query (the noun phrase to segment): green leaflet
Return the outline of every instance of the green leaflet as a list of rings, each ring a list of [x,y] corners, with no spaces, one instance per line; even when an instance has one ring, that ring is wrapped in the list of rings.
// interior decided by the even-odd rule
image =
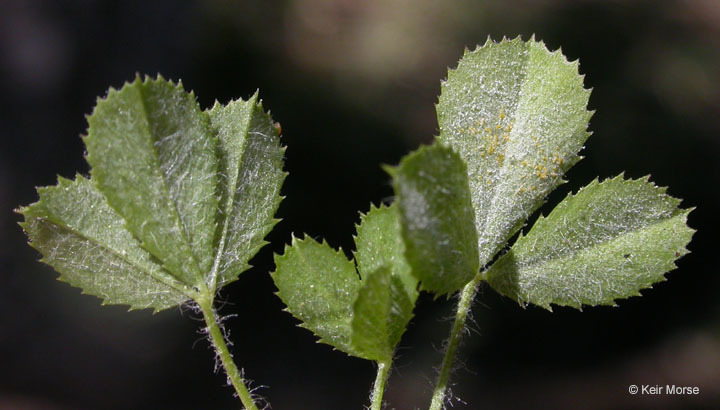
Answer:
[[[238,275],[250,267],[248,262],[266,242],[264,238],[278,221],[274,216],[282,198],[279,194],[286,173],[282,171],[284,148],[280,146],[277,131],[269,114],[264,111],[256,93],[247,101],[237,100],[225,105],[216,104],[209,112],[213,127],[218,134],[220,209],[219,218],[221,222],[218,257],[208,285],[220,287],[236,279]]]
[[[271,275],[278,290],[277,294],[287,306],[289,311],[297,318],[302,321],[301,325],[320,337],[320,342],[328,344],[349,354],[356,354],[350,343],[353,311],[352,305],[357,296],[360,284],[354,264],[346,258],[341,250],[335,251],[326,243],[318,243],[311,238],[301,239],[293,237],[291,246],[286,247],[284,254],[275,256],[276,271]]]
[[[85,139],[92,178],[112,206],[126,220],[128,229],[142,242],[144,247],[185,283],[197,286],[201,283],[203,274],[211,269],[213,242],[216,226],[215,216],[217,211],[216,182],[217,167],[216,150],[217,139],[213,134],[208,115],[202,112],[193,95],[185,92],[180,85],[174,85],[162,79],[142,81],[138,77],[134,82],[125,86],[119,91],[111,89],[106,98],[99,100],[92,115],[88,117],[89,129]]]
[[[408,265],[403,256],[404,249],[400,237],[398,215],[394,207],[371,208],[367,215],[362,216],[356,240],[357,271],[354,263],[346,258],[341,250],[335,251],[325,241],[321,244],[311,239],[301,239],[293,238],[292,245],[287,247],[283,255],[276,255],[276,270],[272,275],[280,297],[294,316],[302,321],[301,326],[307,328],[320,337],[320,341],[352,355],[370,360],[383,361],[389,360],[410,318],[417,296],[417,282],[410,274]]]
[[[32,239],[31,245],[43,254],[42,261],[54,267],[61,275],[60,279],[83,289],[87,293],[99,296],[107,303],[120,303],[129,305],[133,308],[153,307],[158,310],[174,306],[190,298],[193,291],[163,270],[129,233],[125,228],[125,222],[106,202],[101,193],[85,177],[77,176],[75,181],[60,178],[57,186],[39,188],[40,201],[20,210],[25,216],[25,222],[20,224]]]
[[[404,244],[399,234],[400,230],[398,209],[395,205],[388,206],[382,205],[378,208],[371,204],[369,213],[360,215],[360,224],[356,226],[357,235],[354,237],[357,249],[354,253],[361,279],[364,280],[366,275],[384,266],[389,266],[393,274],[403,279],[409,293],[416,288],[417,284],[409,274],[410,268],[403,255],[405,251]]]
[[[398,167],[389,169],[392,176],[402,223],[402,236],[405,242],[407,260],[413,268],[412,273],[420,280],[421,289],[434,292],[439,295],[452,293],[461,288],[477,274],[479,268],[478,259],[477,237],[465,163],[459,156],[449,148],[436,144],[428,147],[423,147],[403,159]]]
[[[540,218],[527,235],[518,239],[512,249],[497,261],[487,273],[487,280],[495,290],[524,304],[531,303],[550,309],[550,304],[564,305],[579,308],[583,305],[613,305],[616,299],[640,295],[639,290],[650,287],[654,283],[664,280],[664,273],[675,268],[674,261],[689,252],[685,248],[695,231],[685,225],[690,210],[678,209],[680,201],[665,194],[665,189],[656,187],[646,180],[624,180],[622,176],[599,183],[594,181],[574,195],[570,195],[545,218]]]
[[[485,266],[512,235],[520,229],[528,216],[541,205],[546,195],[563,182],[563,174],[580,159],[578,153],[589,134],[586,130],[591,113],[586,110],[590,91],[583,88],[583,77],[578,74],[578,62],[569,63],[559,51],[550,53],[541,42],[531,40],[527,42],[517,39],[495,43],[490,41],[472,52],[466,51],[455,70],[449,70],[447,81],[443,82],[437,109],[440,134],[436,139],[457,151],[465,161],[475,215],[475,224],[478,235],[479,265]]]
[[[388,314],[392,313],[393,293],[402,295],[402,285],[392,281],[392,273],[383,265],[375,271],[366,274],[353,307],[352,333],[351,337],[352,345],[358,356],[368,359],[382,362],[391,359],[396,345],[405,329],[406,322],[393,326]],[[401,310],[408,305],[407,303],[399,304]],[[413,305],[409,305],[411,313]]]
[[[279,190],[285,175],[282,169],[283,150],[271,120],[254,95],[248,102],[236,101],[224,106],[217,104],[210,113],[201,111],[192,94],[159,77],[155,80],[138,78],[118,91],[111,89],[105,99],[99,100],[92,115],[88,117],[89,131],[85,138],[92,179],[79,178],[74,182],[60,179],[57,187],[39,188],[40,201],[19,211],[26,217],[23,225],[33,246],[43,254],[43,260],[61,273],[62,279],[109,303],[163,309],[190,299],[211,298],[218,287],[233,280],[248,267],[248,261],[264,243],[263,238],[277,221],[273,217],[281,199]]]
[[[358,297],[354,304],[353,331],[352,341],[356,349],[369,359],[381,361],[390,359],[412,316],[413,309],[418,296],[417,281],[411,274],[410,267],[404,256],[405,248],[401,235],[398,209],[396,205],[376,207],[372,206],[366,215],[361,215],[361,222],[357,229],[355,257],[362,284]]]

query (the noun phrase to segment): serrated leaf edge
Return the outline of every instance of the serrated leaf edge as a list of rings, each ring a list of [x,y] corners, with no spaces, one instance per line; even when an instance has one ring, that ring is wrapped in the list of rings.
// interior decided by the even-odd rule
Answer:
[[[585,75],[580,73],[579,68],[579,59],[571,61],[563,54],[561,47],[553,51],[549,49],[543,40],[535,40],[535,34],[531,34],[529,41],[523,41],[521,34],[512,39],[503,36],[500,41],[493,41],[490,35],[482,46],[478,44],[472,51],[465,47],[464,51],[455,68],[448,68],[446,78],[441,80],[441,90],[444,90],[445,85],[458,70],[463,59],[471,55],[486,49],[510,43],[521,43],[527,46],[528,50],[533,44],[537,44],[550,55],[556,58],[560,55],[560,61],[566,65],[573,68],[576,74],[580,79],[581,90],[587,97],[588,102],[593,88],[585,88],[584,83]],[[557,178],[556,185],[546,193],[544,197],[539,200],[538,205],[533,208],[530,213],[523,218],[517,221],[510,231],[510,235],[491,252],[481,263],[487,264],[494,260],[498,253],[502,251],[509,239],[526,225],[528,219],[534,211],[538,209],[546,202],[547,196],[561,185],[568,182],[565,178],[566,173],[575,165],[584,158],[580,153],[584,147],[581,147],[580,151],[573,154],[571,160],[565,162],[560,168],[560,172]],[[586,106],[584,122],[588,124],[596,110],[588,110]],[[587,129],[587,124],[583,132],[584,136],[583,142],[585,142],[593,133]],[[441,95],[438,95],[435,103],[436,113],[440,115],[439,104]],[[436,141],[445,146],[450,146],[439,140],[436,136]],[[481,235],[478,231],[478,237],[480,240]],[[468,174],[468,178],[472,177]],[[502,169],[505,169],[504,164]]]
[[[53,225],[86,241],[96,243],[114,255],[154,280],[173,289],[191,299],[195,299],[199,296],[195,290],[187,286],[162,268],[159,275],[155,275],[144,266],[139,265],[103,242],[88,237],[63,223],[48,216],[42,216],[34,213],[46,213],[42,200],[45,191],[71,185],[74,181],[58,175],[58,183],[54,186],[43,186],[36,189],[39,197],[38,201],[27,206],[17,208],[15,212],[22,215],[26,220],[18,223],[24,232],[28,232],[29,218],[35,218],[49,224]],[[82,287],[74,284],[65,279],[65,274],[59,272],[58,280],[59,280],[81,290],[81,294],[87,294],[100,298],[103,305],[113,304],[129,306],[129,310],[144,309],[150,306],[136,306],[125,303],[117,303],[109,301],[101,296],[86,292]],[[42,255],[41,250],[35,245],[33,240],[28,235],[28,244]],[[44,255],[38,261],[55,269],[46,259]],[[89,179],[78,173],[75,180],[82,178],[91,183]],[[164,310],[154,307],[154,313]],[[134,235],[130,234],[133,238],[137,239]]]
[[[690,240],[683,247],[676,250],[676,258],[671,262],[673,267],[659,276],[657,281],[628,295],[607,299],[594,305],[590,305],[581,303],[575,304],[570,303],[564,304],[550,302],[540,304],[524,300],[518,297],[517,301],[520,306],[524,308],[530,303],[552,312],[553,310],[552,306],[565,306],[575,308],[582,311],[583,306],[609,306],[614,307],[618,306],[616,301],[627,299],[631,297],[638,297],[642,296],[641,290],[653,289],[654,284],[667,281],[666,275],[677,268],[677,261],[684,256],[692,252],[686,248],[690,242],[692,237],[697,230],[687,226],[687,219],[690,213],[697,208],[693,207],[689,208],[680,208],[681,199],[671,196],[666,193],[668,187],[655,185],[650,179],[650,175],[633,179],[625,179],[623,172],[616,176],[601,181],[596,177],[588,184],[582,187],[575,193],[570,192],[566,196],[559,204],[565,203],[565,201],[576,197],[586,190],[608,182],[612,183],[617,181],[635,183],[645,183],[651,185],[663,198],[670,199],[675,207],[676,213],[670,218],[681,217],[685,227],[690,235]],[[552,213],[558,209],[556,206],[546,217],[541,213],[531,228],[544,225]],[[513,245],[524,242],[527,237],[522,230]],[[572,251],[561,255],[566,256],[576,254],[582,250]],[[627,232],[611,239],[615,240],[627,234]],[[492,266],[483,273],[487,275]],[[599,243],[592,246],[601,245]]]
[[[88,131],[82,138],[83,142],[87,148],[87,141],[92,138],[89,120],[96,112],[99,106],[108,102],[111,96],[122,93],[132,87],[138,87],[138,92],[142,94],[140,86],[151,84],[169,84],[177,91],[182,92],[184,98],[192,100],[195,104],[198,112],[203,119],[204,124],[209,132],[214,132],[208,114],[200,108],[195,95],[193,91],[185,91],[181,81],[175,82],[167,80],[158,73],[154,80],[146,74],[141,82],[141,77],[138,73],[132,82],[126,81],[120,89],[110,87],[105,97],[98,98],[91,114],[86,117],[88,121]],[[199,261],[194,251],[187,231],[178,212],[176,204],[172,201],[165,173],[160,173],[160,177],[163,183],[164,195],[169,202],[169,208],[181,232],[178,236],[187,247],[195,266],[190,267],[194,273],[196,285],[204,283]],[[146,245],[143,240],[137,237],[129,227],[126,219],[108,202],[109,206],[119,213],[125,222],[125,228],[139,241],[141,246],[147,250]],[[91,180],[99,191],[105,196],[104,192],[92,177],[93,169],[91,165]],[[144,117],[148,120],[149,116],[145,107],[145,100],[141,98]],[[157,167],[160,168],[157,152],[153,147],[153,153]],[[176,274],[163,261],[162,266],[172,274]],[[90,165],[90,153],[86,151],[85,160]]]

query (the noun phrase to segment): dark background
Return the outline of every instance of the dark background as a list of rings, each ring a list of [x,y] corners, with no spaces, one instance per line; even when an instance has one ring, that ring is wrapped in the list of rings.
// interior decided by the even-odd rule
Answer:
[[[394,163],[438,132],[434,108],[441,80],[467,47],[504,36],[535,36],[579,62],[587,86],[594,88],[589,107],[596,110],[583,161],[569,172],[570,181],[549,198],[545,213],[569,191],[624,171],[632,178],[648,175],[694,210],[689,224],[698,230],[686,255],[665,281],[614,308],[557,309],[552,314],[536,307],[523,308],[483,287],[473,310],[474,325],[460,352],[462,366],[453,377],[454,407],[473,409],[549,408],[640,409],[720,408],[720,279],[717,270],[720,140],[720,3],[715,0],[641,1],[341,1],[319,0],[253,1],[0,1],[0,409],[191,409],[238,408],[223,375],[212,373],[213,356],[198,329],[201,324],[194,313],[174,308],[156,315],[115,306],[101,307],[98,300],[54,279],[57,274],[37,261],[39,255],[27,245],[12,209],[36,201],[35,186],[55,184],[56,177],[88,172],[79,135],[86,130],[85,116],[110,86],[119,87],[138,73],[182,80],[186,88],[194,90],[202,106],[251,95],[256,89],[282,126],[289,175],[282,191],[287,196],[278,213],[284,219],[269,236],[271,243],[254,258],[254,267],[221,292],[222,315],[237,315],[226,320],[238,362],[275,409],[358,409],[367,404],[375,366],[314,342],[315,338],[284,311],[269,277],[273,252],[280,252],[292,233],[307,233],[350,251],[357,213],[392,196],[389,179],[379,165]],[[426,408],[441,355],[440,348],[449,328],[453,302],[422,296],[400,350],[385,398],[397,409]],[[697,385],[702,394],[692,397],[628,395],[628,384]]]

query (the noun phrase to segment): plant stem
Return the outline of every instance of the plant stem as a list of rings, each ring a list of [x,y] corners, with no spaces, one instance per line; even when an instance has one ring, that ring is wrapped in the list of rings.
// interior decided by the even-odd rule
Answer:
[[[481,271],[462,289],[460,298],[458,303],[456,315],[450,333],[443,359],[438,380],[434,389],[429,410],[442,410],[449,378],[458,347],[461,339],[468,313],[470,309],[480,281],[484,279],[484,275]]]
[[[370,410],[381,410],[382,408],[383,397],[385,386],[388,376],[391,365],[392,359],[382,362],[377,362],[378,366],[377,374],[376,379],[374,383],[373,390],[371,396],[371,405]]]
[[[212,306],[212,299],[200,298],[197,301],[207,325],[208,334],[217,355],[220,359],[227,375],[244,407],[248,410],[258,410],[246,386],[241,373],[234,362],[216,318],[216,314]]]

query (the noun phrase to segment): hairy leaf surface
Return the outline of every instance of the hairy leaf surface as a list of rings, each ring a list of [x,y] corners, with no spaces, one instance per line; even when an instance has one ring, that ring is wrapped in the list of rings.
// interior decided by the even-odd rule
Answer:
[[[185,283],[199,286],[204,273],[211,271],[217,207],[216,187],[217,162],[215,153],[217,140],[212,131],[208,115],[201,110],[193,95],[162,79],[141,81],[138,77],[134,82],[125,86],[119,91],[111,89],[106,98],[99,100],[92,115],[88,117],[89,131],[85,139],[92,178],[112,206],[126,220],[128,229],[139,239],[144,247]]]
[[[461,288],[478,273],[479,266],[478,261],[477,235],[465,163],[459,155],[449,148],[436,144],[418,150],[405,157],[397,168],[390,169],[402,222],[402,234],[407,248],[406,257],[412,268],[412,272],[420,281],[421,289],[443,294],[449,294]]]
[[[401,234],[398,208],[394,205],[389,207],[383,206],[376,208],[372,206],[367,215],[361,215],[361,223],[357,228],[356,246],[357,250],[355,254],[357,265],[362,281],[362,286],[354,306],[353,335],[352,339],[354,347],[366,357],[374,360],[381,361],[391,358],[393,352],[413,315],[413,309],[418,295],[416,278],[412,276],[409,266],[404,256],[405,249]]]
[[[378,207],[371,205],[369,212],[361,215],[361,223],[356,226],[357,234],[355,238],[356,248],[355,257],[361,279],[365,279],[365,275],[373,272],[383,266],[387,266],[394,276],[398,276],[404,280],[409,294],[417,287],[417,282],[410,274],[410,268],[404,256],[405,248],[400,232],[401,232],[398,209],[396,205],[388,206],[382,205]]]
[[[191,291],[183,284],[163,270],[129,233],[125,228],[125,221],[109,206],[99,191],[84,177],[78,175],[75,181],[60,178],[57,186],[38,189],[40,201],[20,210],[25,216],[25,221],[21,225],[32,239],[31,245],[43,254],[42,261],[54,267],[61,275],[60,279],[80,288],[86,293],[100,296],[106,303],[123,303],[135,308],[152,307],[159,310],[176,305],[190,299]]]
[[[559,51],[550,53],[543,43],[532,40],[525,42],[519,38],[497,43],[491,41],[471,52],[466,50],[456,69],[449,71],[447,80],[443,82],[437,110],[440,133],[436,139],[457,151],[465,161],[475,215],[475,224],[478,235],[479,264],[483,267],[522,226],[529,215],[540,206],[547,194],[564,181],[563,174],[580,159],[578,154],[589,134],[586,130],[591,113],[586,110],[590,91],[583,88],[583,77],[578,74],[578,62],[569,63]]]
[[[277,294],[287,306],[289,312],[302,321],[301,325],[314,333],[320,338],[320,342],[328,344],[351,355],[357,354],[350,343],[352,328],[353,304],[357,297],[360,283],[354,264],[346,258],[341,250],[335,251],[325,242],[319,243],[311,238],[301,239],[293,238],[291,246],[286,247],[284,255],[275,255],[276,270],[272,277],[278,289]]]
[[[495,290],[524,304],[531,303],[547,308],[554,304],[579,308],[583,305],[613,305],[616,299],[639,295],[639,290],[650,287],[654,283],[664,280],[664,274],[676,267],[674,261],[687,253],[686,247],[694,231],[685,225],[690,210],[678,208],[680,201],[665,194],[665,189],[656,187],[646,180],[626,180],[621,176],[599,183],[594,181],[574,195],[570,195],[545,218],[540,218],[527,235],[518,239],[512,249],[498,260],[487,273],[487,280]]]
[[[213,127],[218,135],[220,210],[219,219],[221,226],[219,230],[218,260],[210,278],[211,287],[223,285],[236,279],[238,275],[250,267],[248,261],[267,243],[264,238],[278,221],[273,217],[282,199],[279,193],[286,174],[282,168],[283,164],[284,148],[280,146],[278,136],[271,117],[257,100],[257,93],[247,101],[237,100],[226,105],[216,104],[209,112]]]
[[[88,117],[89,131],[85,139],[92,178],[78,177],[74,183],[60,178],[57,187],[39,188],[40,202],[19,210],[25,217],[24,227],[33,246],[43,254],[43,260],[61,273],[63,279],[108,303],[163,309],[190,299],[211,298],[218,288],[231,281],[249,267],[248,261],[265,243],[263,238],[277,221],[273,216],[282,197],[278,194],[285,175],[282,168],[284,150],[279,144],[279,135],[255,95],[248,101],[237,100],[225,106],[218,104],[208,113],[201,111],[192,93],[185,92],[181,87],[159,77],[155,80],[138,78],[120,90],[111,89],[106,98],[99,100],[92,115]]]

